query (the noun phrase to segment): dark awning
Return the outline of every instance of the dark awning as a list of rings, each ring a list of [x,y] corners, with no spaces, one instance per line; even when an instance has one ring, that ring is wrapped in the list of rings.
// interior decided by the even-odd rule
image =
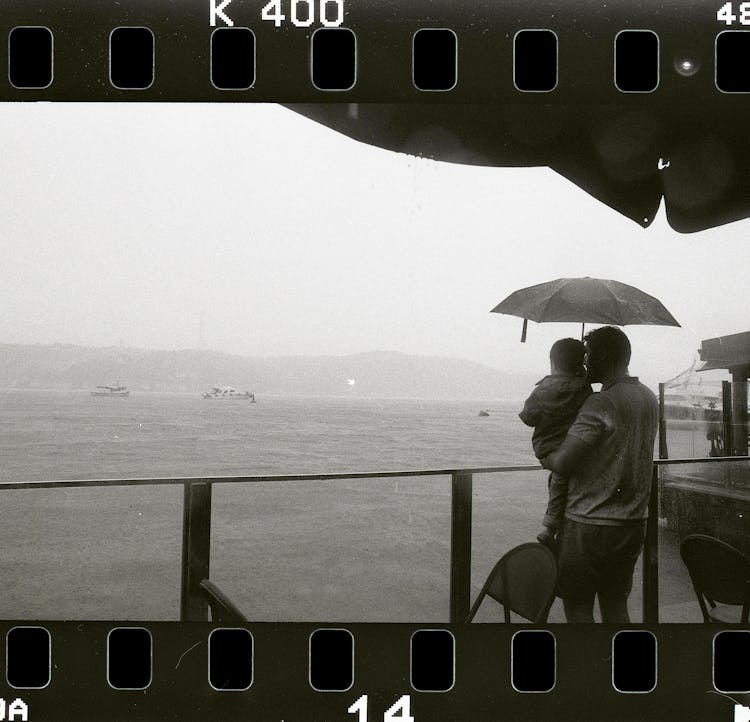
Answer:
[[[731,369],[750,365],[750,331],[703,340],[699,352],[702,363],[698,370],[703,371],[713,369]]]
[[[663,198],[669,224],[680,233],[693,232],[750,217],[750,151],[746,126],[729,112],[718,113],[713,105],[675,106],[672,110],[646,106],[502,105],[403,103],[287,104],[290,109],[359,141],[394,151],[454,163],[495,167],[548,166],[602,202],[645,227],[651,223]]]

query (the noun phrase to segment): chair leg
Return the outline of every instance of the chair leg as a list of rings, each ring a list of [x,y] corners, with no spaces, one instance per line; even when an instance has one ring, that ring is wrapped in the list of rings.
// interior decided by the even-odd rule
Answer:
[[[477,612],[485,595],[484,588],[480,593],[471,609],[466,619],[465,618],[465,623],[470,623],[473,619]]]
[[[711,621],[706,604],[703,593],[694,585],[694,591],[696,595],[701,611],[703,618],[704,623],[711,623]]]

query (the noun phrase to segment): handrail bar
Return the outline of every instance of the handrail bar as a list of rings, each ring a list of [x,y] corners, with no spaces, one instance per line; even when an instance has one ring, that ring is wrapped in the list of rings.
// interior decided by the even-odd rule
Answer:
[[[472,487],[474,474],[482,474],[541,470],[541,465],[516,465],[497,467],[480,467],[468,469],[439,469],[366,472],[342,472],[318,474],[279,474],[247,476],[180,477],[21,482],[0,482],[0,491],[11,489],[100,487],[105,486],[151,486],[160,485],[183,486],[183,504],[180,618],[184,621],[207,620],[208,607],[200,588],[200,582],[209,577],[210,565],[212,487],[218,483],[241,483],[340,480],[437,476],[451,476],[451,519],[449,619],[453,624],[467,618],[470,606],[472,519]],[[711,457],[695,459],[653,459],[651,479],[649,510],[644,547],[643,600],[644,622],[658,624],[658,501],[659,467],[667,465],[750,461],[750,456],[736,457]]]
[[[28,481],[20,482],[0,481],[0,491],[8,489],[51,488],[72,488],[98,486],[128,486],[179,485],[197,482],[206,483],[243,483],[339,480],[418,477],[427,476],[451,476],[455,474],[481,474],[532,471],[543,469],[539,464],[534,465],[523,465],[450,469],[402,470],[363,472],[344,472],[309,474],[274,474],[235,476],[156,477],[124,479],[88,479]],[[750,461],[750,456],[735,456],[733,457],[716,457],[673,459],[654,459],[653,463],[658,466],[669,465]]]
[[[700,463],[713,463],[745,461],[750,461],[750,456],[725,456],[721,457],[688,458],[678,459],[654,459],[653,463],[658,466],[691,464]]]
[[[71,480],[12,482],[0,482],[0,490],[12,488],[70,488],[90,486],[167,485],[178,485],[198,482],[205,483],[241,483],[336,480],[432,476],[450,476],[457,473],[474,474],[530,471],[542,469],[539,464],[497,467],[483,467],[471,469],[440,469],[363,472],[344,472],[309,474],[282,474],[238,476],[155,477],[151,478]]]

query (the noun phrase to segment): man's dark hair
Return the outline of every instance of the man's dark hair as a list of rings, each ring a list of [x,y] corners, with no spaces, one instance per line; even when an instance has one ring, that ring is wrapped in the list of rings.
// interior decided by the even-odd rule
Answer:
[[[628,338],[624,332],[618,328],[611,326],[606,326],[594,330],[588,333],[585,337],[584,341],[588,346],[590,351],[599,356],[605,356],[613,361],[618,365],[628,365],[631,357],[631,346]]]
[[[582,371],[585,353],[585,349],[584,345],[581,341],[571,338],[565,338],[557,341],[553,344],[550,350],[550,358],[557,368],[568,373],[574,374]]]

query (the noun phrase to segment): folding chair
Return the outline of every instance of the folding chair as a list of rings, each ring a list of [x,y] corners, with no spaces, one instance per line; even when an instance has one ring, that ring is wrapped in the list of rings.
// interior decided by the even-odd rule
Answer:
[[[750,560],[737,549],[728,544],[708,535],[694,534],[684,538],[680,548],[681,556],[689,572],[705,623],[740,623],[747,624],[750,610]]]
[[[538,543],[524,543],[512,549],[502,556],[490,573],[465,622],[472,621],[486,595],[503,605],[505,623],[511,623],[510,615],[511,611],[533,623],[545,623],[554,599],[557,579],[557,561],[552,551],[547,547]]]
[[[208,603],[211,614],[212,621],[220,623],[243,623],[248,621],[243,612],[223,593],[219,587],[208,579],[203,579],[200,584],[201,592]]]

